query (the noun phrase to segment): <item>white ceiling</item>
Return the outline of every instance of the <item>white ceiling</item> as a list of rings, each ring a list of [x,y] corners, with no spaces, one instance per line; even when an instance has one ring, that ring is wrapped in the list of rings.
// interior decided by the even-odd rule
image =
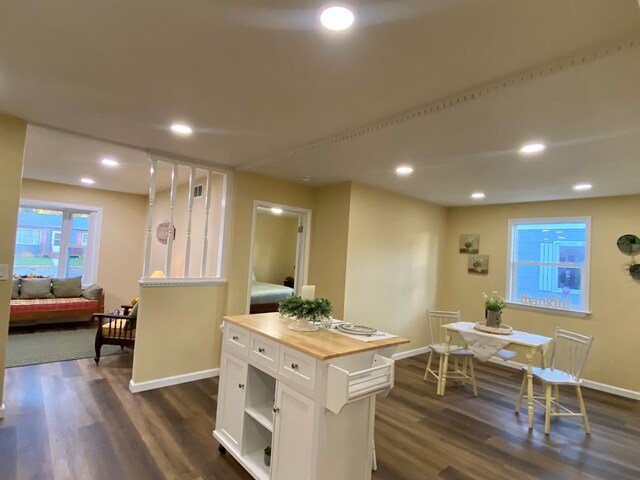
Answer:
[[[640,94],[633,80],[640,78],[640,17],[636,0],[423,0],[351,1],[358,14],[357,26],[343,34],[328,33],[317,27],[316,11],[325,2],[292,0],[271,1],[241,0],[177,2],[152,0],[97,2],[76,1],[31,3],[14,0],[0,3],[0,110],[36,123],[145,149],[165,152],[295,180],[308,175],[313,185],[353,179],[446,205],[468,205],[471,191],[484,190],[490,203],[575,197],[570,185],[583,180],[595,184],[590,196],[639,193],[638,130],[640,126]],[[31,127],[28,137],[25,176],[75,184],[81,170],[98,177],[98,187],[143,193],[147,168],[143,151],[111,146],[126,165],[114,173],[96,167],[105,145],[86,138],[75,140],[60,132]],[[448,107],[384,125],[378,121],[433,103],[443,98]],[[521,142],[542,138],[550,148],[540,156],[525,159],[514,153]],[[197,131],[191,138],[175,138],[166,129],[176,119],[191,123]],[[479,98],[449,107],[448,100],[479,85],[490,89]],[[399,179],[392,174],[394,166],[405,161],[417,169],[412,177]],[[523,71],[524,80],[505,86],[501,80]],[[368,134],[349,134],[362,125],[372,126]]]

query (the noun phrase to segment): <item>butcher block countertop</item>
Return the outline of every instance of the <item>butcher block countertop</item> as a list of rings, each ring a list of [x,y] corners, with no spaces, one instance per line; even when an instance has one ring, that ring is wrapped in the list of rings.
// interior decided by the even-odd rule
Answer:
[[[262,314],[225,316],[224,320],[243,327],[251,331],[320,360],[326,360],[338,357],[409,343],[409,340],[398,337],[384,339],[377,341],[365,342],[353,339],[341,334],[322,329],[310,332],[301,332],[292,330],[287,327],[291,320],[283,318],[277,313],[266,313]]]

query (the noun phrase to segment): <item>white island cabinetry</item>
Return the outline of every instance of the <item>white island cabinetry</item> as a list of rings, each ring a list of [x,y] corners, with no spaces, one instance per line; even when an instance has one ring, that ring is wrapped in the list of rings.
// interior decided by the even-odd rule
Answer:
[[[220,443],[220,452],[228,451],[255,479],[288,480],[365,480],[371,478],[375,395],[388,392],[393,385],[393,361],[389,358],[397,346],[408,341],[400,338],[369,342],[361,342],[330,331],[295,332],[287,328],[288,322],[274,313],[225,317],[216,425],[213,435]],[[263,450],[271,446],[271,466],[265,466]]]

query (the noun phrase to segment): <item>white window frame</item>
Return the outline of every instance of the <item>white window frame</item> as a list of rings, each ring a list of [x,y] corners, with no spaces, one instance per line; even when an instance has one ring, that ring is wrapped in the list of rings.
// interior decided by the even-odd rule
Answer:
[[[41,229],[18,227],[16,235],[16,245],[40,245],[42,231]],[[30,237],[33,237],[33,240],[29,237],[29,241],[25,241],[25,236]],[[22,235],[22,239],[20,238]]]
[[[29,199],[21,199],[20,204],[20,208],[35,208],[48,210],[63,211],[63,222],[61,231],[60,252],[60,256],[58,264],[58,277],[63,277],[66,271],[67,265],[67,254],[71,233],[71,221],[73,213],[83,213],[89,215],[89,231],[88,240],[85,250],[85,258],[84,269],[82,279],[82,284],[86,286],[97,282],[102,216],[102,208],[91,206],[70,204]],[[52,245],[53,243],[53,233],[52,235]]]
[[[577,315],[589,315],[590,295],[589,289],[590,281],[590,256],[591,234],[591,217],[585,216],[583,217],[564,217],[542,218],[509,219],[508,230],[507,268],[506,291],[507,303],[518,308],[551,310],[555,312]],[[516,243],[516,227],[521,225],[548,224],[552,229],[554,224],[569,224],[571,223],[580,223],[586,225],[585,244],[585,255],[584,264],[552,262],[515,261],[516,252],[514,248]],[[514,296],[517,291],[517,270],[519,265],[535,265],[543,267],[551,267],[553,279],[550,279],[554,286],[551,290],[555,292],[561,292],[557,287],[557,268],[581,268],[581,295],[582,304],[577,308],[562,308],[551,305],[533,305],[522,303]],[[559,248],[559,244],[571,244],[576,242],[566,241],[568,242],[550,242],[554,251],[554,257]],[[571,293],[576,293],[576,290],[571,290]]]

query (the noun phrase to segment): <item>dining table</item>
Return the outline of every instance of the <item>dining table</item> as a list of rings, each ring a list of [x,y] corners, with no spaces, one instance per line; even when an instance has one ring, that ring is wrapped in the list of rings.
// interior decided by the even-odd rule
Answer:
[[[441,326],[445,331],[445,345],[450,347],[453,333],[458,333],[463,337],[469,348],[476,356],[485,357],[485,360],[509,347],[516,347],[525,349],[526,367],[526,376],[522,383],[520,394],[525,387],[527,391],[527,404],[528,426],[530,430],[533,428],[534,406],[533,377],[533,363],[535,356],[539,353],[541,368],[546,368],[545,354],[553,341],[553,338],[523,331],[511,330],[509,334],[498,334],[490,333],[476,329],[476,323],[463,321],[447,324]],[[446,371],[448,361],[449,349],[445,347],[443,367]],[[514,412],[519,413],[520,405],[518,400]]]

